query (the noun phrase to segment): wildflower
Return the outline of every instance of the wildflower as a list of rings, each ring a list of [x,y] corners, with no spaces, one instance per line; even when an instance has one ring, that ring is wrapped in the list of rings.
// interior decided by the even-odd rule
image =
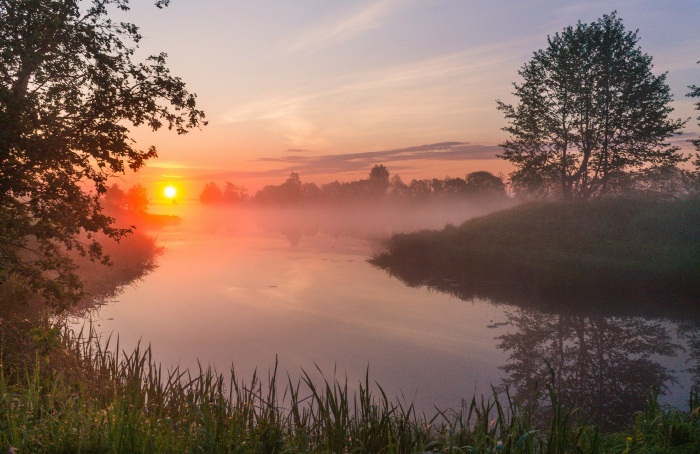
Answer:
[[[622,454],[629,454],[630,452],[630,444],[632,443],[633,439],[633,438],[629,436],[627,437],[626,438],[626,447],[624,451],[622,451]]]

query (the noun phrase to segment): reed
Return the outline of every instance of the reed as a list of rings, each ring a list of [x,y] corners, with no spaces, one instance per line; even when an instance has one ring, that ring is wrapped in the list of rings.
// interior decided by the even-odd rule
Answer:
[[[74,332],[64,326],[49,348],[36,349],[33,360],[22,370],[0,368],[0,452],[35,453],[182,453],[187,452],[230,453],[456,453],[481,452],[530,453],[587,452],[697,452],[700,445],[700,400],[697,392],[691,393],[690,413],[658,406],[655,392],[650,394],[648,411],[638,414],[626,432],[607,434],[603,429],[583,423],[577,409],[563,408],[550,388],[550,401],[554,410],[550,421],[536,423],[529,408],[521,408],[507,391],[464,401],[458,409],[437,410],[432,417],[417,413],[411,404],[392,399],[366,374],[357,391],[351,391],[346,380],[315,379],[304,370],[299,380],[281,376],[276,367],[263,379],[256,372],[248,382],[239,378],[233,369],[225,375],[201,366],[194,372],[176,369],[166,372],[154,361],[150,347],[137,346],[130,354],[120,350],[118,339],[99,339],[91,328]]]

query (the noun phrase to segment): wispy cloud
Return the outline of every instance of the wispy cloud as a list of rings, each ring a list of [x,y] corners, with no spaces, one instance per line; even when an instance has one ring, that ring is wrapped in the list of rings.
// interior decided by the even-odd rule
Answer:
[[[336,154],[330,154],[315,156],[288,155],[280,157],[270,157],[260,158],[255,161],[276,164],[280,165],[272,169],[257,171],[232,171],[213,173],[197,177],[201,180],[220,180],[240,178],[286,176],[292,171],[297,172],[304,176],[327,174],[341,174],[367,170],[376,164],[392,165],[392,172],[413,167],[408,161],[456,161],[497,159],[496,155],[502,151],[500,147],[493,145],[472,144],[467,142],[444,142],[403,148],[354,153]]]
[[[307,87],[284,93],[272,94],[262,99],[230,109],[224,116],[223,121],[227,123],[262,120],[279,120],[287,118],[308,118],[314,110],[313,106],[319,105],[330,106],[347,104],[348,99],[355,104],[358,99],[376,98],[379,93],[384,100],[393,93],[404,93],[408,91],[427,91],[443,86],[454,86],[456,80],[460,86],[472,83],[475,88],[481,86],[481,79],[489,76],[493,71],[511,64],[516,47],[510,41],[497,44],[487,45],[411,62],[379,68],[373,70],[350,73],[331,81],[326,81],[326,86],[311,85]],[[395,107],[405,109],[405,105]]]
[[[157,160],[153,160],[148,162],[148,168],[167,169],[177,170],[184,169],[190,170],[200,168],[207,168],[194,166],[190,164],[186,164],[181,162],[171,161]]]
[[[346,12],[342,17],[338,17],[315,24],[302,30],[289,40],[288,49],[292,53],[315,51],[326,47],[330,47],[351,39],[369,30],[381,27],[394,10],[403,2],[399,0],[372,0],[363,3],[360,8]]]
[[[346,142],[360,131],[366,136],[379,136],[388,131],[410,128],[416,135],[423,134],[423,140],[439,140],[443,137],[455,137],[451,132],[457,130],[456,119],[460,118],[474,130],[482,129],[484,105],[495,111],[495,99],[510,91],[510,79],[514,73],[513,62],[522,60],[517,46],[508,41],[481,46],[399,64],[388,65],[370,70],[351,72],[338,77],[321,80],[293,90],[271,93],[230,109],[222,119],[224,123],[251,122],[265,122],[265,129],[287,138],[289,148],[329,149]],[[494,74],[503,79],[500,84],[494,80]]]

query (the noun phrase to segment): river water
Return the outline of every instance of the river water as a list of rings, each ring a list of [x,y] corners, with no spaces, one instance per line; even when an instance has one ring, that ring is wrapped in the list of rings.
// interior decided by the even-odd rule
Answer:
[[[128,351],[138,343],[151,345],[156,359],[166,368],[191,368],[210,365],[226,375],[232,366],[240,378],[249,379],[255,370],[264,375],[277,363],[284,376],[299,377],[303,369],[313,377],[347,379],[351,385],[364,379],[366,371],[390,395],[415,403],[418,409],[431,415],[435,409],[459,408],[464,398],[491,393],[491,386],[508,384],[513,393],[525,399],[534,399],[536,388],[548,379],[550,366],[573,398],[591,408],[618,417],[652,385],[661,385],[665,392],[661,400],[685,408],[693,380],[698,380],[699,321],[633,314],[585,314],[547,313],[477,298],[466,301],[427,284],[412,288],[366,261],[381,245],[381,238],[398,231],[441,227],[447,222],[457,223],[490,209],[485,207],[466,207],[422,213],[401,211],[376,213],[327,211],[302,213],[212,209],[197,204],[157,205],[154,211],[182,216],[182,223],[152,232],[166,249],[157,269],[91,314],[95,328],[104,336],[119,337],[121,348]]]

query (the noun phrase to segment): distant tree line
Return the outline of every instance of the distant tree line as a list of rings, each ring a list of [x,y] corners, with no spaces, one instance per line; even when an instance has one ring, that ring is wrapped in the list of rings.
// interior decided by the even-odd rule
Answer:
[[[389,170],[383,165],[374,165],[369,173],[368,178],[347,182],[334,181],[320,186],[314,183],[304,183],[297,172],[291,172],[286,181],[279,185],[267,185],[249,198],[245,189],[228,182],[222,188],[215,182],[207,182],[199,197],[201,202],[207,204],[249,204],[263,206],[289,206],[303,204],[362,204],[385,201],[400,202],[427,202],[431,201],[476,198],[508,198],[505,181],[501,178],[485,171],[478,171],[467,174],[465,178],[453,178],[413,179],[406,185],[398,174],[391,176]]]
[[[104,210],[112,215],[120,213],[129,213],[139,215],[145,214],[148,210],[148,206],[150,202],[148,196],[147,189],[140,184],[136,184],[127,189],[122,189],[118,184],[114,184],[108,187],[101,200],[102,205]]]
[[[218,204],[222,203],[233,204],[240,204],[248,201],[249,197],[246,188],[234,184],[230,182],[226,182],[222,190],[215,182],[208,182],[199,196],[200,202],[207,204]]]

